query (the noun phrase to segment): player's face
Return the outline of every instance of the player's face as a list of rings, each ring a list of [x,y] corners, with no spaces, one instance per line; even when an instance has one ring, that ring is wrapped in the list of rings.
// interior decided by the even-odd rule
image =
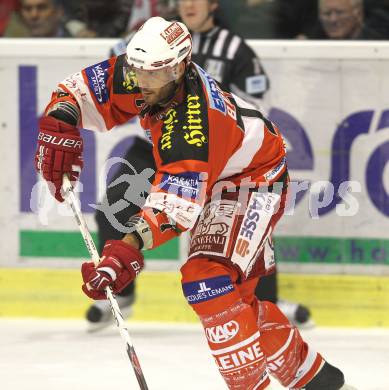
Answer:
[[[186,66],[182,63],[173,67],[165,67],[159,70],[151,71],[133,68],[137,81],[138,85],[145,100],[148,105],[155,105],[167,99],[174,91],[177,82],[181,77]]]
[[[141,92],[146,103],[151,106],[155,105],[164,101],[170,96],[171,96],[174,91],[176,84],[173,82],[170,83],[162,87],[157,89],[153,88],[144,88],[140,87]]]
[[[155,89],[159,89],[163,87],[172,81],[178,79],[177,67],[172,68],[170,67],[165,67],[158,70],[146,70],[138,69],[134,68],[134,72],[135,74],[140,88]]]
[[[320,3],[320,19],[324,29],[329,38],[334,39],[353,39],[355,34],[357,34],[361,27],[363,22],[363,12],[361,7],[354,4],[352,0],[322,0]]]
[[[178,0],[178,9],[179,15],[184,23],[191,31],[196,32],[201,32],[210,30],[214,26],[213,16],[209,14],[217,8],[217,4],[208,0]]]
[[[22,0],[20,12],[23,19],[31,33],[31,36],[40,37],[49,37],[55,35],[59,26],[61,15],[62,17],[62,9],[55,5],[52,0]]]

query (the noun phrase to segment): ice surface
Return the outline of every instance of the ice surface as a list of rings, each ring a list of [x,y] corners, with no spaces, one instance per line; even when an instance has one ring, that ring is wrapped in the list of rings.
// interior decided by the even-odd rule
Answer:
[[[15,319],[0,319],[0,390],[104,390],[139,389],[118,331],[114,326],[95,334],[86,334],[86,324],[82,321],[75,321]],[[129,329],[150,390],[226,390],[226,386],[221,378],[211,358],[200,325],[154,324],[129,322]],[[304,337],[333,364],[338,366],[344,371],[349,383],[354,385],[359,390],[389,390],[388,366],[389,362],[389,329],[329,329],[317,328],[303,333]],[[274,383],[270,389],[277,390],[283,388]]]

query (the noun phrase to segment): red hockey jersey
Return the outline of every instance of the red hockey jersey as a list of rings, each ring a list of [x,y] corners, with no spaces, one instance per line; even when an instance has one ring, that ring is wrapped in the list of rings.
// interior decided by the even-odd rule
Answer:
[[[214,194],[226,188],[232,191],[248,184],[252,186],[270,185],[286,173],[285,147],[282,136],[276,126],[262,115],[255,107],[229,92],[222,89],[202,68],[192,63],[186,74],[182,85],[168,106],[161,109],[145,106],[135,75],[123,72],[125,56],[121,55],[86,68],[79,72],[68,77],[59,84],[59,90],[70,96],[63,97],[61,93],[54,93],[48,108],[61,99],[75,99],[80,109],[81,115],[80,127],[98,131],[107,131],[116,125],[123,124],[136,115],[140,116],[142,125],[153,144],[153,154],[157,169],[153,186],[145,207],[161,211],[182,230],[192,229],[206,201]],[[163,237],[155,237],[153,247],[165,241]],[[155,228],[153,234],[158,235],[159,228]]]

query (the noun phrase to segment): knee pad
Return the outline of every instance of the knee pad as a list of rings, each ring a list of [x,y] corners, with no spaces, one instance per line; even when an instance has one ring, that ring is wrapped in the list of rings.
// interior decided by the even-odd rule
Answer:
[[[266,357],[268,371],[273,376],[285,387],[292,388],[300,388],[311,380],[318,371],[323,361],[322,357],[308,346],[303,340],[297,328],[291,324],[287,318],[274,303],[264,301],[259,303],[259,326],[261,333],[261,348]]]
[[[220,372],[227,384],[229,389],[238,390],[261,390],[266,388],[270,382],[266,369],[266,361],[260,346],[260,334],[256,315],[251,306],[243,302],[236,284],[233,280],[235,276],[226,266],[204,259],[192,259],[181,268],[184,295],[202,322],[210,349]]]

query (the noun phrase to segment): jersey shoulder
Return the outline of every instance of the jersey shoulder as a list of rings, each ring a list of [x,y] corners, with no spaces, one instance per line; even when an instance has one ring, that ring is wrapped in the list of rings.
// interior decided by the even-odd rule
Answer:
[[[135,75],[127,66],[126,68],[125,54],[119,56],[110,58],[103,61],[87,67],[83,69],[82,73],[86,84],[98,103],[101,104],[107,103],[110,99],[110,93],[117,94],[139,94],[140,92]]]
[[[115,62],[115,58],[111,58],[89,66],[83,69],[82,72],[85,84],[86,84],[91,94],[95,99],[98,104],[106,104],[109,100],[109,80],[112,74],[114,67]],[[68,82],[68,79],[64,80]]]
[[[72,95],[76,100],[81,112],[81,124],[86,128],[93,130],[106,131],[117,125],[125,123],[139,112],[140,108],[136,105],[141,96],[139,89],[135,81],[125,80],[123,68],[125,63],[124,56],[110,58],[85,68],[82,71],[67,77],[59,86],[63,91]]]
[[[107,101],[109,92],[109,86],[112,85],[112,92],[115,94],[139,94],[140,92],[135,74],[126,64],[125,53],[108,59],[88,67],[83,70],[84,77],[90,89],[93,93],[99,103]]]

